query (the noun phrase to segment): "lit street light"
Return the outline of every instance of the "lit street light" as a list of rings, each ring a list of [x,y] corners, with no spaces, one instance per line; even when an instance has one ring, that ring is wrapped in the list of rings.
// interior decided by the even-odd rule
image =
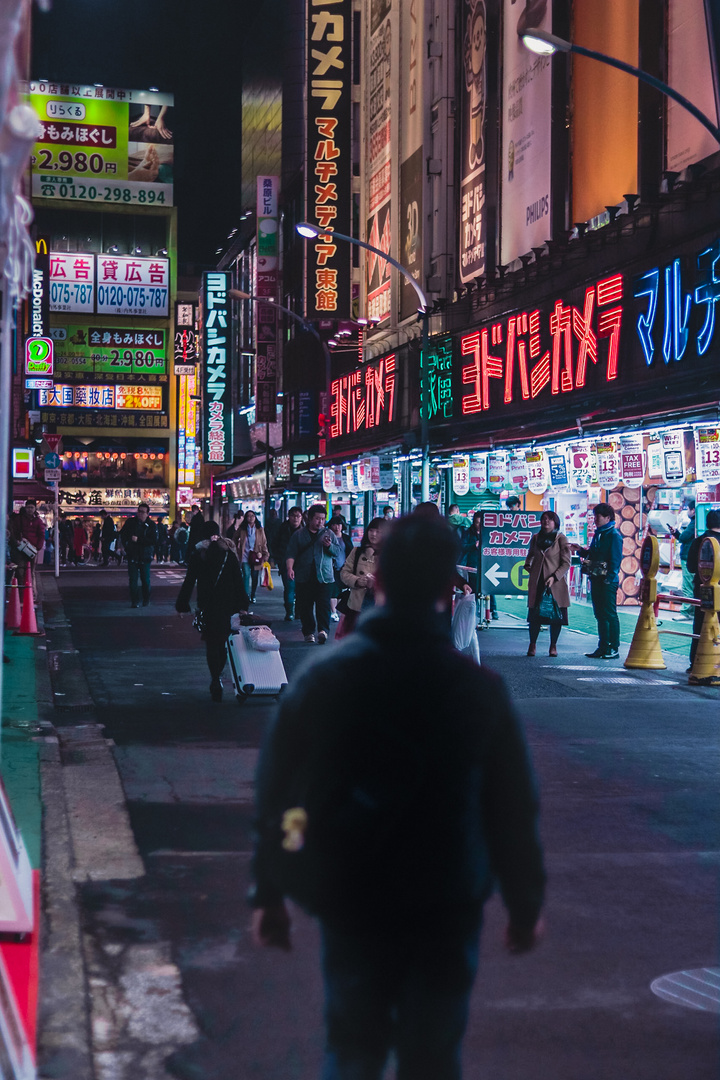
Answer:
[[[430,302],[420,286],[407,269],[381,249],[357,238],[334,231],[331,232],[333,239],[339,239],[372,252],[397,269],[413,287],[420,301],[419,312],[422,322],[421,350],[420,355],[420,404],[422,461],[421,472],[421,496],[423,502],[429,501],[429,432],[427,403],[425,362],[428,344],[429,330],[429,312]],[[296,231],[306,239],[315,239],[326,231],[309,223],[302,222],[296,226]]]
[[[548,56],[558,52],[573,53],[593,59],[632,75],[675,101],[698,120],[720,144],[720,128],[689,100],[669,85],[640,69],[623,61],[600,52],[570,42],[544,30],[532,28],[522,35],[523,44],[530,50],[538,54]]]

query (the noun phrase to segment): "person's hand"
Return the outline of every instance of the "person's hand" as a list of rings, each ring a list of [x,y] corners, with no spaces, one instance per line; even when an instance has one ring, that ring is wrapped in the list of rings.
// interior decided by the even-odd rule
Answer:
[[[295,579],[295,573],[293,568],[290,568],[286,571],[288,579],[291,580],[291,581]]]
[[[129,124],[130,129],[138,128],[149,124],[150,120],[150,106],[146,106],[140,118]]]
[[[328,547],[332,545],[333,539],[332,535],[328,532],[323,536],[322,541],[323,546]]]
[[[367,574],[363,576],[363,587],[370,589],[374,588],[376,579],[374,574]]]
[[[157,132],[165,141],[171,141],[173,136],[171,131],[166,126],[162,117],[163,116],[159,116],[156,121],[155,126]]]
[[[520,954],[530,951],[537,945],[544,935],[545,931],[545,923],[541,917],[533,927],[518,927],[510,921],[506,928],[504,938],[505,947],[511,954]]]
[[[131,538],[132,542],[136,542],[138,541],[138,537],[136,536],[132,536]]]
[[[467,596],[472,595],[474,591],[468,582],[463,585],[463,595]]]
[[[258,908],[254,910],[252,920],[252,935],[254,943],[261,947],[275,947],[289,952],[292,948],[290,933],[292,922],[284,900],[280,903],[266,908]]]

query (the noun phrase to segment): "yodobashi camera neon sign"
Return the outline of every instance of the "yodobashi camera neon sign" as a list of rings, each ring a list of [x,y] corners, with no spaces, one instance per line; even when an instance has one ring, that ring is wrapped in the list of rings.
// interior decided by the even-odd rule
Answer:
[[[396,358],[392,353],[376,363],[367,365],[331,382],[330,389],[330,414],[332,422],[329,431],[329,439],[373,429],[392,422],[395,417],[395,394]]]
[[[462,383],[472,389],[462,397],[462,412],[466,415],[491,409],[491,379],[500,381],[503,404],[507,405],[518,399],[533,400],[548,388],[552,395],[564,394],[585,386],[590,364],[603,369],[605,381],[610,382],[618,377],[620,338],[623,316],[623,274],[618,274],[598,281],[586,289],[582,310],[558,299],[550,313],[535,310],[517,314],[460,338],[461,354],[472,359],[462,367]]]

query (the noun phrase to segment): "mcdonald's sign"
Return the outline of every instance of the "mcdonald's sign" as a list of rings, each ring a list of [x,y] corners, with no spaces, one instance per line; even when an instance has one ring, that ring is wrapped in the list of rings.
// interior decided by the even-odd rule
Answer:
[[[41,338],[49,336],[49,246],[46,237],[38,237],[35,241],[36,254],[32,277],[32,286],[30,302],[30,317],[29,338]]]

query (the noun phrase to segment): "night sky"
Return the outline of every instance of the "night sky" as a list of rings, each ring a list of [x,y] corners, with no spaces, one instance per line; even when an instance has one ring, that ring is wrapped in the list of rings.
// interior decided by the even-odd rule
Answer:
[[[46,14],[34,9],[32,78],[144,90],[152,86],[175,95],[173,132],[175,148],[175,201],[179,209],[179,252],[181,264],[213,265],[215,250],[236,224],[240,212],[241,170],[241,94],[243,45],[252,42],[254,21],[262,19],[262,0],[78,0],[54,0],[53,10]]]

